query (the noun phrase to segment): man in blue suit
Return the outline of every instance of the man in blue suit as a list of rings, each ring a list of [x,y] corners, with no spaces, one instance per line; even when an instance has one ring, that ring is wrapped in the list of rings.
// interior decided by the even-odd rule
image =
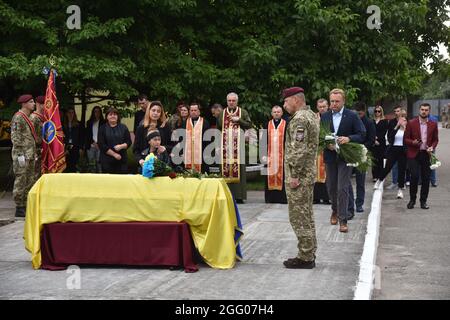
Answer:
[[[348,211],[349,187],[352,171],[352,167],[347,166],[347,163],[340,158],[336,152],[336,148],[333,144],[329,144],[324,152],[324,160],[326,167],[326,173],[327,179],[326,181],[328,192],[332,202],[332,214],[330,220],[331,225],[336,225],[339,220],[340,227],[339,231],[344,233],[348,232],[347,222],[349,213]],[[345,108],[345,92],[341,89],[333,89],[330,93],[330,111],[322,115],[321,120],[322,124],[329,124],[331,131],[335,133],[337,137],[337,143],[340,145],[345,144],[350,142],[363,143],[365,138],[366,132],[364,125],[359,117],[355,112]]]

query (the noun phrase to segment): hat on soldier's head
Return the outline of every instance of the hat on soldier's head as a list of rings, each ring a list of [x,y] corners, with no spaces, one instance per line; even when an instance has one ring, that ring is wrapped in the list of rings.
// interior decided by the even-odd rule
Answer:
[[[29,94],[24,94],[26,95],[22,95],[18,98],[17,102],[20,103],[26,103],[30,100],[33,99],[33,96]]]
[[[36,97],[35,102],[36,100],[36,103],[44,104],[45,100],[45,96],[40,96]]]
[[[304,91],[304,89],[300,87],[292,87],[284,89],[282,94],[282,98],[285,99],[291,96],[295,95],[299,93],[303,93]]]

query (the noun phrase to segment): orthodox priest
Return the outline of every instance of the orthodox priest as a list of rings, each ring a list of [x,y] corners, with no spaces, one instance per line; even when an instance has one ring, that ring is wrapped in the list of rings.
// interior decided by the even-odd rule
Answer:
[[[247,199],[246,184],[246,171],[245,138],[243,130],[250,129],[252,125],[249,113],[238,106],[238,95],[233,92],[227,95],[227,107],[221,113],[217,120],[218,128],[222,131],[221,148],[221,161],[222,159],[221,169],[222,175],[225,179],[233,196],[237,203],[242,203]]]
[[[266,158],[267,168],[267,174],[265,186],[265,203],[279,203],[286,204],[287,202],[284,180],[284,152],[285,136],[287,125],[287,121],[283,119],[283,110],[279,105],[274,105],[271,112],[272,118],[267,124],[267,148],[268,154]]]
[[[189,117],[186,122],[186,143],[184,153],[184,158],[185,168],[188,169],[203,173],[209,172],[208,167],[204,160],[203,154],[206,144],[203,138],[205,131],[210,128],[208,121],[203,117],[200,116],[201,112],[201,108],[199,103],[194,102],[189,105]]]

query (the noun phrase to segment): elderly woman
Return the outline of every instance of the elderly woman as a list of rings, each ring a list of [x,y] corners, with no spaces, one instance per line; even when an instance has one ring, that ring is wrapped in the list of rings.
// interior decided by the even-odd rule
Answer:
[[[131,144],[131,137],[128,128],[124,124],[120,123],[120,116],[118,110],[114,108],[110,108],[106,113],[106,123],[99,128],[98,135],[98,143],[100,150],[100,161],[103,173],[122,174],[128,173],[127,156],[127,150]]]
[[[136,136],[133,148],[133,152],[137,163],[140,159],[143,151],[148,148],[147,136],[149,132],[153,131],[155,129],[159,131],[161,138],[161,144],[160,151],[164,146],[164,150],[166,150],[170,153],[171,149],[170,136],[171,134],[169,126],[167,124],[166,116],[161,102],[157,101],[153,101],[146,110],[143,122],[138,127],[136,131]]]

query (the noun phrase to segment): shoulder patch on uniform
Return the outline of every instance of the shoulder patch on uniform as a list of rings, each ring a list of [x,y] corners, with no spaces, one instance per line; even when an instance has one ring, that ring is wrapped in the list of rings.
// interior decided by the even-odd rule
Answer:
[[[296,141],[301,142],[303,142],[304,138],[304,136],[305,128],[302,126],[297,126],[296,131]]]

